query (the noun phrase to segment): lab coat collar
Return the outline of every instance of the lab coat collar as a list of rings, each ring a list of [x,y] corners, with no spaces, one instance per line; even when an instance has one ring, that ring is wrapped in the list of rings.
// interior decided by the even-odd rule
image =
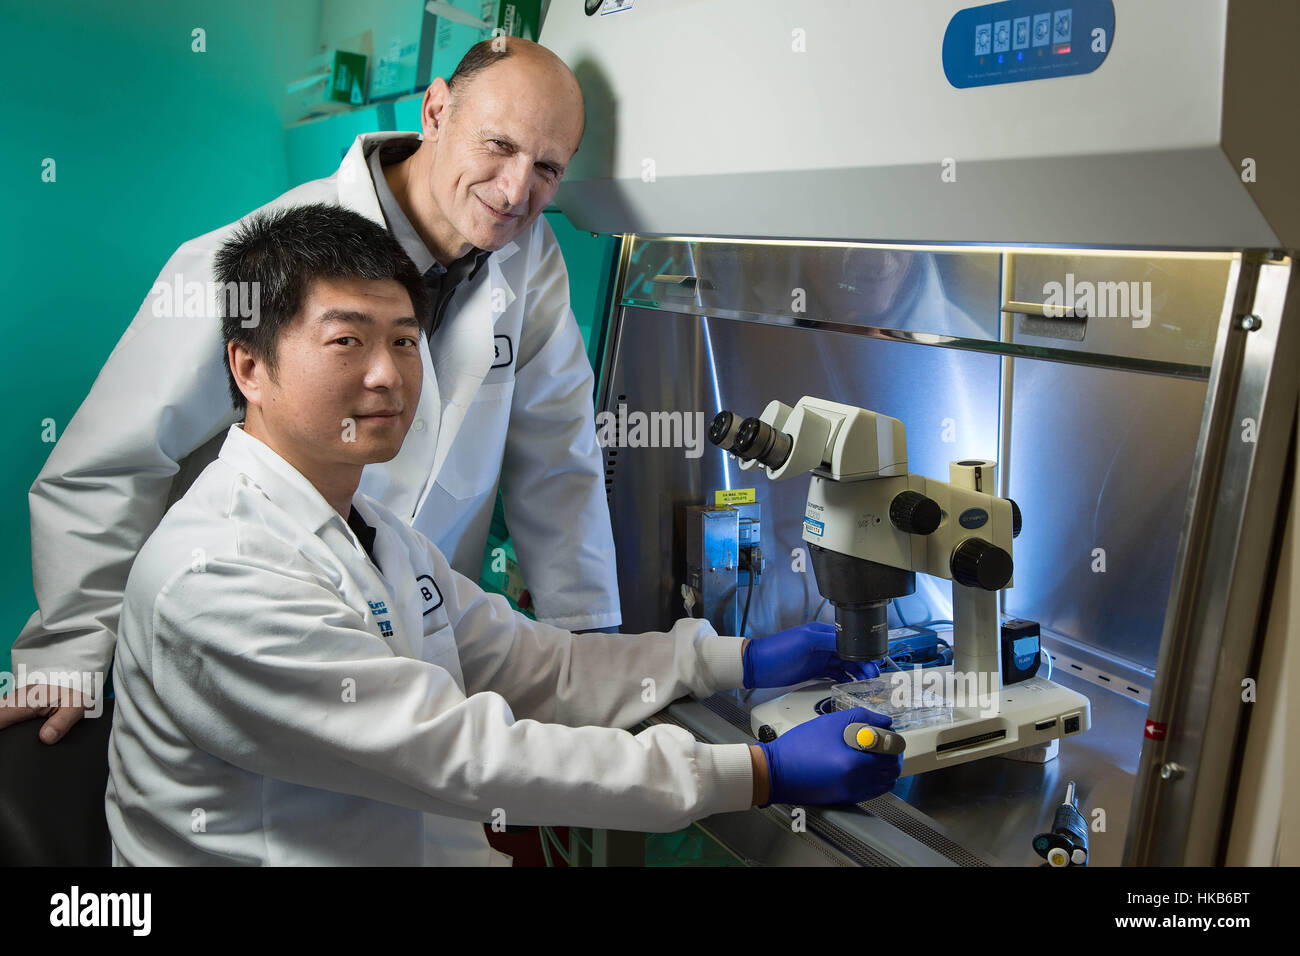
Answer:
[[[513,240],[495,252],[494,259],[498,266],[506,261],[510,258],[518,251],[519,247]],[[513,301],[513,293],[510,293],[510,301]],[[507,291],[509,292],[508,286]]]
[[[316,535],[331,522],[337,522],[353,537],[351,529],[343,518],[323,497],[311,482],[264,442],[246,433],[241,422],[231,426],[218,456],[239,472],[248,477],[266,496],[270,501]]]
[[[336,174],[336,181],[340,205],[367,217],[382,227],[386,227],[385,222],[368,165],[368,155],[384,141],[399,138],[420,139],[420,134],[402,131],[389,131],[359,135],[344,157]]]

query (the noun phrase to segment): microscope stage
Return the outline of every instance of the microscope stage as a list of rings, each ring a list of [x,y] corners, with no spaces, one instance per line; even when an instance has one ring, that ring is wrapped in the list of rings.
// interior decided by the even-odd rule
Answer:
[[[931,717],[910,725],[895,716],[907,743],[902,770],[904,776],[1032,747],[1086,731],[1090,726],[1090,703],[1087,697],[1037,676],[1000,689],[995,715],[992,707],[952,708],[951,717]],[[832,692],[829,682],[807,686],[754,707],[750,714],[751,728],[757,738],[762,725],[770,726],[778,735],[824,712]],[[951,671],[951,667],[927,669],[929,673]]]

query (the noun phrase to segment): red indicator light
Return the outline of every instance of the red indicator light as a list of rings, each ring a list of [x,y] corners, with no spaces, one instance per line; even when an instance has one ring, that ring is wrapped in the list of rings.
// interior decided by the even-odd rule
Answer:
[[[1055,47],[1053,53],[1058,54],[1068,53],[1072,50],[1070,44],[1063,44]]]

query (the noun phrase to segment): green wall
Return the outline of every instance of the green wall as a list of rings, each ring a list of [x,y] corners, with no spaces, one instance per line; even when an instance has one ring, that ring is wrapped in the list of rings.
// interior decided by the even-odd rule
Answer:
[[[7,357],[0,386],[5,467],[0,478],[0,537],[4,550],[0,576],[0,669],[9,670],[9,647],[36,606],[31,586],[28,490],[53,446],[41,440],[47,418],[62,432],[170,254],[181,242],[231,221],[288,188],[280,111],[287,62],[303,63],[316,44],[320,12],[319,0],[131,0],[67,0],[53,7],[24,0],[0,0],[0,36],[5,37],[8,75],[3,102],[4,149],[0,153],[0,204],[6,225],[0,257],[6,306],[2,317]],[[206,52],[192,52],[194,28],[205,30]],[[46,158],[54,160],[54,182],[41,181]]]

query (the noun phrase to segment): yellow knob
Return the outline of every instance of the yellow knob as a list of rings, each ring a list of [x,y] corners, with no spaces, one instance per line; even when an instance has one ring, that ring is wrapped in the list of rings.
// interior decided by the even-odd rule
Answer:
[[[859,746],[865,748],[870,748],[874,743],[876,739],[876,732],[870,727],[864,726],[858,730],[856,739]]]
[[[1064,849],[1058,847],[1050,850],[1047,855],[1047,859],[1051,866],[1056,867],[1063,867],[1068,865],[1070,858]]]

